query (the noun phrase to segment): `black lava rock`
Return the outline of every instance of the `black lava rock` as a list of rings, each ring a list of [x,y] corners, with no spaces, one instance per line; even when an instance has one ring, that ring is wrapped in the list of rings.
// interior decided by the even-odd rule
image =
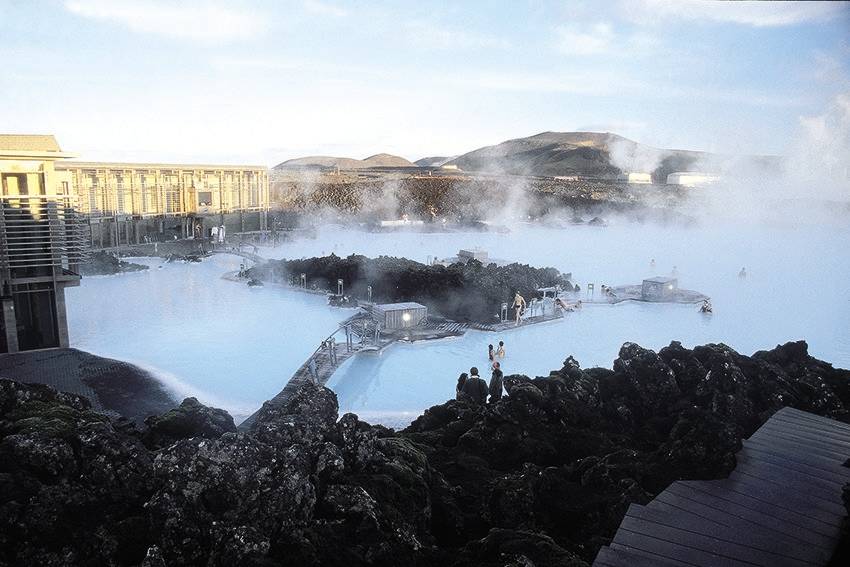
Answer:
[[[627,342],[612,369],[582,369],[572,357],[546,377],[507,376],[507,397],[483,407],[452,400],[429,409],[401,433],[365,423],[352,414],[339,417],[336,396],[330,390],[306,384],[284,406],[265,405],[248,432],[236,432],[230,415],[189,398],[180,407],[146,421],[142,431],[126,420],[113,421],[92,411],[86,399],[0,379],[0,565],[143,565],[149,567],[193,565],[305,565],[522,566],[589,565],[600,546],[609,542],[630,503],[645,504],[674,480],[722,478],[732,470],[742,441],[780,407],[787,405],[848,422],[850,373],[810,357],[804,343],[791,343],[747,357],[722,344],[689,349],[676,342],[656,353]]]

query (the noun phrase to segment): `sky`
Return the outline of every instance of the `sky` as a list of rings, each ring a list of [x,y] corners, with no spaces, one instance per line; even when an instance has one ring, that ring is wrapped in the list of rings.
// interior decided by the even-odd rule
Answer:
[[[0,0],[0,133],[54,133],[63,149],[88,160],[245,163],[269,165],[303,155],[367,156],[384,151],[414,160],[426,156],[459,154],[491,144],[544,131],[611,131],[654,147],[755,154],[783,154],[838,101],[850,101],[850,3],[719,2],[644,0],[597,2],[467,0],[463,2],[302,0],[237,1]]]

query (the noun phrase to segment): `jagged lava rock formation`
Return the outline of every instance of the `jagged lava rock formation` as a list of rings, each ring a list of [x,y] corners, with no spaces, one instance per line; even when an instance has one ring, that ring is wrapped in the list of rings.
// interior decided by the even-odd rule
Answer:
[[[337,397],[328,389],[306,386],[283,408],[266,405],[249,433],[236,433],[227,415],[190,399],[162,417],[149,419],[143,429],[93,413],[86,400],[38,386],[0,380],[0,565],[319,565],[524,566],[587,565],[613,534],[630,502],[644,503],[675,479],[724,477],[735,465],[734,455],[743,439],[784,404],[848,422],[850,374],[809,356],[804,341],[745,356],[722,344],[687,349],[675,342],[656,353],[627,342],[612,369],[583,369],[571,358],[547,377],[506,376],[507,399],[481,408],[455,401],[432,407],[401,433],[364,423],[351,413],[338,418]]]

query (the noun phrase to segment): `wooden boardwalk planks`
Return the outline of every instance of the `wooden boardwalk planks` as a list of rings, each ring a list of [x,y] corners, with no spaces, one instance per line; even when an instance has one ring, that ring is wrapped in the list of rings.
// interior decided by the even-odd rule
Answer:
[[[846,513],[842,500],[842,486],[850,480],[850,469],[842,465],[850,455],[850,425],[790,408],[782,408],[746,441],[737,455],[737,466],[729,478],[715,481],[679,481],[672,484],[646,506],[631,505],[610,546],[601,549],[593,565],[603,567],[618,567],[650,565],[731,566],[821,566],[828,563],[840,536],[841,525]]]

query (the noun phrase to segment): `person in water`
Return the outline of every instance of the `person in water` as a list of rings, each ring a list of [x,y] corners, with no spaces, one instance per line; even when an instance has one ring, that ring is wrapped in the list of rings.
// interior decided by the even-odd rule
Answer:
[[[462,391],[467,398],[469,402],[479,405],[485,405],[489,391],[487,383],[479,377],[479,372],[477,367],[470,368],[470,374],[463,386]]]
[[[500,359],[505,357],[505,351],[504,342],[500,340],[498,343],[497,355]]]
[[[492,365],[495,359],[495,352],[493,344],[489,344],[488,347],[488,357],[489,361]]]
[[[650,268],[654,270],[656,267],[656,262],[654,258],[650,260]]]
[[[526,306],[526,301],[522,295],[517,291],[514,298],[513,307],[515,308],[516,316],[516,327],[522,322],[522,317],[524,313]]]
[[[489,396],[489,403],[494,403],[500,400],[503,394],[503,373],[500,367],[500,363],[495,361],[491,378],[488,388]]]
[[[561,299],[556,297],[553,304],[555,313],[558,316],[563,317],[566,309],[566,305],[564,303]]]
[[[700,311],[703,313],[711,313],[713,312],[713,308],[710,299],[706,298],[703,302],[702,307],[701,305]]]
[[[458,379],[456,389],[456,400],[462,400],[466,399],[463,390],[465,384],[468,378],[468,374],[464,372],[465,373],[461,373]]]
[[[738,275],[739,278],[744,279],[747,277],[747,273],[745,267],[742,267]]]

